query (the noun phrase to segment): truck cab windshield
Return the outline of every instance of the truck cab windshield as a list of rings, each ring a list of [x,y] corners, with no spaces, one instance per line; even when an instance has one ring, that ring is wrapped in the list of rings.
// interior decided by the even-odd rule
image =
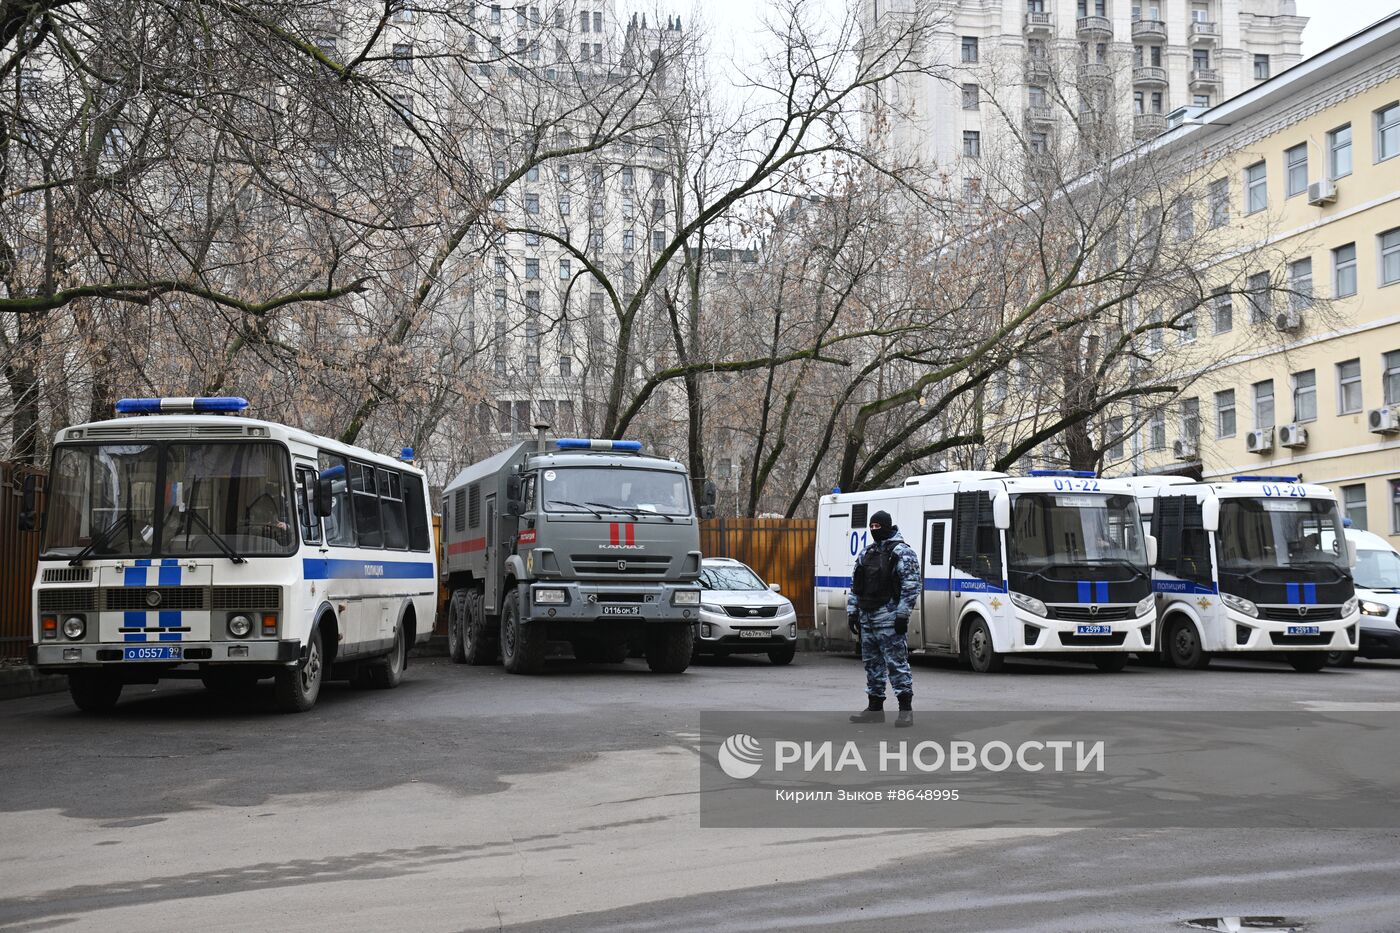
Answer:
[[[1345,540],[1336,504],[1332,500],[1297,498],[1253,498],[1236,497],[1221,499],[1218,559],[1222,570],[1246,571],[1256,568],[1288,568],[1333,567],[1344,572],[1347,568],[1347,560],[1340,542]]]
[[[1147,573],[1147,557],[1144,538],[1135,499],[1128,495],[1088,495],[1053,493],[1031,493],[1014,496],[1011,530],[1008,535],[1008,553],[1011,569],[1029,572],[1043,571],[1053,566],[1078,565],[1116,565],[1143,574]]]
[[[545,511],[553,513],[597,513],[611,510],[642,515],[685,516],[692,514],[687,478],[683,473],[656,470],[612,467],[560,467],[544,470],[540,475],[540,492],[538,498]]]
[[[232,443],[214,444],[171,442],[156,444],[59,446],[54,453],[43,549],[46,557],[75,557],[97,541],[91,557],[116,557],[274,555],[289,553],[296,545],[285,449],[270,443]]]

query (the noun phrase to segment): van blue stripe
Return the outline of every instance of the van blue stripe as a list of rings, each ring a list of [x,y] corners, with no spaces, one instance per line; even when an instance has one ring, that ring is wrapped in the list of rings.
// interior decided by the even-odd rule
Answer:
[[[123,578],[123,586],[128,587],[138,587],[146,585],[147,577],[147,567],[150,561],[146,561],[144,567],[140,561],[137,566],[125,568]]]
[[[166,610],[158,612],[158,625],[163,628],[173,628],[180,627],[182,623],[182,612],[177,610]]]
[[[128,633],[123,635],[123,641],[128,642],[144,642],[147,640],[144,633]]]
[[[1109,598],[1108,587],[1108,583],[1104,581],[1096,581],[1095,585],[1096,593],[1096,601],[1101,603],[1108,602]]]
[[[1087,603],[1091,602],[1091,584],[1087,581],[1077,581],[1077,602],[1082,603]]]
[[[1293,604],[1298,604],[1301,600],[1299,583],[1286,583],[1286,602]]]
[[[852,577],[830,576],[819,576],[815,576],[815,586],[825,588],[849,588],[852,583]]]
[[[146,624],[146,619],[147,615],[145,611],[134,611],[128,610],[123,613],[123,627],[133,628],[132,627],[144,628]]]
[[[147,567],[151,566],[152,562],[150,559],[139,559],[135,561],[135,566],[140,567]]]
[[[182,572],[178,565],[172,566],[167,566],[163,564],[158,571],[158,586],[179,586],[182,581]]]
[[[182,634],[177,632],[171,633],[163,632],[158,634],[158,640],[162,642],[178,642],[182,640]]]
[[[430,562],[394,561],[376,561],[316,558],[304,558],[303,563],[303,572],[306,580],[345,579],[432,579],[435,566]]]
[[[923,589],[927,592],[986,592],[995,593],[1006,592],[1006,586],[988,583],[982,580],[972,579],[925,578],[923,580]],[[830,576],[819,575],[814,577],[815,587],[845,589],[851,587],[852,577]]]
[[[1303,586],[1303,601],[1307,604],[1316,604],[1317,600],[1316,595],[1316,584],[1306,582]]]

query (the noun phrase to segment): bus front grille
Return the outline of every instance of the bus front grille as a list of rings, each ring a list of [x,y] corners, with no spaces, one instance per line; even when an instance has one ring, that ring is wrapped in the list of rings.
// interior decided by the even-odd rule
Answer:
[[[39,611],[46,612],[95,611],[97,606],[96,590],[89,588],[64,588],[62,589],[40,589],[38,599]]]
[[[104,609],[108,611],[153,611],[200,610],[208,608],[205,587],[177,587],[122,587],[105,589]],[[153,601],[148,597],[153,592],[159,594],[159,599]]]

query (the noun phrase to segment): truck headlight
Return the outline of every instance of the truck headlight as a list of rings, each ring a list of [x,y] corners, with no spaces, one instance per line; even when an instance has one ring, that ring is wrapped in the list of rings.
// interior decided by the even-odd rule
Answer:
[[[230,617],[228,621],[228,630],[231,635],[237,638],[244,638],[251,632],[253,625],[252,619],[247,615],[241,614],[237,614]]]
[[[1014,605],[1033,614],[1043,617],[1048,617],[1048,610],[1044,602],[1034,597],[1028,595],[1012,592],[1010,597]]]
[[[1258,618],[1258,608],[1254,603],[1246,599],[1227,593],[1220,593],[1221,601],[1229,608],[1248,616],[1252,618]]]
[[[1155,595],[1149,595],[1140,601],[1135,608],[1135,616],[1141,616],[1146,614],[1153,609],[1155,602]]]
[[[545,605],[563,605],[566,601],[566,593],[564,589],[558,588],[548,588],[538,587],[533,590],[533,599],[536,604]]]
[[[85,620],[80,616],[69,616],[64,620],[62,628],[65,637],[71,640],[77,640],[82,638],[85,633]]]
[[[1389,611],[1387,606],[1383,604],[1374,602],[1367,600],[1361,600],[1359,603],[1360,610],[1364,615],[1383,617],[1387,616]],[[1347,614],[1344,610],[1343,615]]]
[[[1355,596],[1344,602],[1341,608],[1341,613],[1343,617],[1351,614],[1357,610],[1358,606],[1358,600]]]
[[[673,593],[672,604],[679,606],[700,606],[700,590],[678,590]]]

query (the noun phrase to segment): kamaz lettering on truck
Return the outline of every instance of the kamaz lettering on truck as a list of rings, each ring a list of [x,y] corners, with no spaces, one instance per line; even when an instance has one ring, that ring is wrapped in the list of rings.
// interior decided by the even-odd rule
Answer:
[[[700,603],[699,514],[713,508],[713,486],[706,483],[705,500],[696,509],[687,470],[675,461],[641,455],[639,442],[560,439],[547,451],[542,433],[537,445],[525,443],[466,468],[444,489],[443,575],[449,591],[449,649],[455,662],[493,664],[498,655],[511,673],[533,673],[542,667],[550,642],[568,642],[579,661],[621,662],[639,648],[653,671],[679,673],[689,666]]]
[[[1297,671],[1321,670],[1330,651],[1356,651],[1360,615],[1351,573],[1355,558],[1347,544],[1335,497],[1326,487],[1297,482],[1295,477],[1239,477],[1229,483],[1201,483],[1182,477],[1140,477],[1130,480],[1161,547],[1154,569],[1154,587],[1158,594],[1162,652],[1169,662],[1180,668],[1204,668],[1215,654],[1283,653]]]
[[[825,496],[819,504],[815,603],[817,627],[830,643],[849,639],[845,610],[855,556],[867,545],[867,515],[879,509],[889,511],[923,566],[923,591],[911,617],[908,638],[913,653],[962,657],[975,671],[999,670],[1007,654],[1082,655],[1106,671],[1122,670],[1129,653],[1150,649],[1155,613],[1149,570],[1156,543],[1145,534],[1131,488],[1122,482],[1069,471],[1034,471],[1024,479],[987,471],[962,471],[911,477],[902,488]]]

